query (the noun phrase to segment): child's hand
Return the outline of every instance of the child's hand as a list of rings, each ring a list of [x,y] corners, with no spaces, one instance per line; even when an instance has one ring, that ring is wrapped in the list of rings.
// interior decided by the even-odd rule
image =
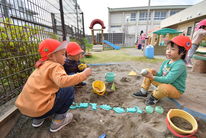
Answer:
[[[83,72],[85,73],[87,77],[91,75],[92,73],[92,72],[91,68],[86,68]]]
[[[151,69],[152,74],[155,75],[157,74],[157,71],[155,69]]]
[[[150,79],[153,79],[153,74],[150,72],[149,72],[145,75],[143,76],[146,77]]]

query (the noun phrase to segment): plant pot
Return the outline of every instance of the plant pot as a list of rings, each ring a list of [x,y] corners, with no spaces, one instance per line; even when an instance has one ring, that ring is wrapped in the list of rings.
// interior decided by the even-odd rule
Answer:
[[[88,58],[92,57],[92,53],[85,53],[84,57],[85,56],[87,58]]]

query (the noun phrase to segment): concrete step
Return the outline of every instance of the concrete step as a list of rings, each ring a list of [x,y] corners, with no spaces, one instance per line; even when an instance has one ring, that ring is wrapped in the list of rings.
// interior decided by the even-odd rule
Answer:
[[[103,45],[94,45],[92,49],[92,51],[96,52],[100,52],[103,51]]]

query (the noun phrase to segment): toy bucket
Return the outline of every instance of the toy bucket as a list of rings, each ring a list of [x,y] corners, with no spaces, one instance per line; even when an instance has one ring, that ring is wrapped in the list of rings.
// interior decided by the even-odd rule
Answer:
[[[191,136],[195,134],[198,128],[198,126],[197,122],[194,117],[190,114],[184,111],[185,110],[175,109],[170,109],[168,113],[167,114],[166,123],[167,121],[167,126],[170,131],[177,136],[181,137],[181,135],[188,135],[187,137]],[[171,120],[172,117],[178,117],[182,118],[186,120],[192,125],[192,129],[190,130],[185,130],[180,128],[176,126],[175,125]]]
[[[99,80],[97,80],[92,83],[93,92],[97,94],[102,96],[102,94],[103,96],[106,90],[106,87],[104,82]]]
[[[116,76],[114,72],[108,72],[105,74],[105,78],[106,82],[113,82],[115,78],[115,76]]]

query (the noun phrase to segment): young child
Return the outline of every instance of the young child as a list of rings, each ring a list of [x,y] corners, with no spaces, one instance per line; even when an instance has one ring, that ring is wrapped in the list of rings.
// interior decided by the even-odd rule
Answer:
[[[77,84],[81,82],[91,75],[91,70],[89,67],[82,72],[74,75],[67,75],[63,67],[65,59],[65,53],[66,47],[68,43],[66,42],[60,43],[59,41],[52,39],[44,39],[39,45],[39,52],[41,56],[40,60],[36,62],[35,66],[36,68],[32,74],[29,77],[27,81],[24,86],[22,91],[17,98],[15,104],[18,108],[22,114],[33,118],[32,126],[37,127],[41,126],[46,118],[52,115],[54,115],[50,128],[50,132],[55,132],[59,130],[66,125],[70,123],[73,117],[72,113],[68,112],[69,108],[72,103],[74,99],[74,89],[72,86]]]
[[[83,71],[87,66],[86,64],[81,64],[80,59],[83,57],[82,54],[84,52],[81,48],[79,44],[75,42],[69,42],[69,43],[66,50],[67,53],[67,57],[64,65],[63,65],[65,70],[67,74],[72,75],[70,74],[75,74]],[[87,84],[84,82],[82,82],[77,85],[79,86],[83,86]]]
[[[200,43],[203,39],[204,38],[206,37],[206,19],[205,19],[201,21],[200,21],[197,26],[196,29],[196,30],[193,35],[192,40],[192,46],[190,50],[188,51],[188,55],[187,55],[185,60],[186,62],[187,67],[192,67],[192,64],[191,59],[198,48]]]
[[[184,93],[185,89],[185,83],[187,75],[186,66],[184,60],[185,56],[190,48],[191,46],[191,40],[186,36],[177,36],[172,39],[172,40],[168,42],[166,53],[166,58],[167,56],[168,60],[164,61],[161,66],[159,72],[157,72],[154,70],[148,70],[148,73],[146,73],[143,83],[142,83],[140,91],[133,93],[134,98],[135,97],[147,97],[148,95],[148,90],[151,84],[157,86],[157,89],[152,92],[152,93],[146,101],[147,106],[148,105],[152,105],[157,103],[161,98],[166,97],[174,98],[178,98]]]

